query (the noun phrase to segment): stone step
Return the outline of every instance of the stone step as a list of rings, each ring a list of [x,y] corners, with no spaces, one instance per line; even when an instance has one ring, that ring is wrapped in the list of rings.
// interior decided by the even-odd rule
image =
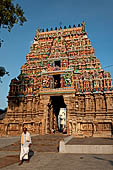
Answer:
[[[73,139],[69,139],[71,140],[67,142],[63,140],[61,141],[60,141],[59,145],[59,149],[60,153],[68,153],[85,154],[113,154],[113,138],[71,138]]]
[[[56,152],[60,151],[58,149],[60,140],[64,139],[67,136],[59,133],[56,134],[50,135],[51,134],[47,135],[42,135],[32,136],[32,144],[31,148],[33,151],[42,152]],[[0,151],[20,151],[20,139],[18,142],[14,142],[13,144],[6,146],[2,148],[0,148]]]

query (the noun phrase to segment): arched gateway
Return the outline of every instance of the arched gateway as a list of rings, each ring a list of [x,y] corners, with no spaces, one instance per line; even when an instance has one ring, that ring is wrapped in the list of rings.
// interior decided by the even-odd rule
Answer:
[[[113,127],[113,94],[112,79],[109,72],[103,70],[99,61],[95,55],[94,51],[85,29],[85,23],[83,23],[77,27],[73,26],[68,28],[51,30],[46,32],[37,30],[33,43],[31,46],[30,51],[27,55],[25,64],[21,68],[21,72],[18,77],[11,80],[8,98],[8,110],[4,119],[0,121],[0,135],[16,135],[21,133],[23,125],[27,126],[31,133],[42,134],[46,134],[51,133],[52,129],[62,132],[64,131],[68,134],[71,134],[75,136],[111,136]]]

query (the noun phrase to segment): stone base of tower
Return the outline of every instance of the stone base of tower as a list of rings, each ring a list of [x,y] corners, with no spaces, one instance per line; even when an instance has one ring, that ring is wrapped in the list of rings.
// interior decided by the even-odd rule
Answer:
[[[42,134],[40,135],[52,133],[51,132],[53,128],[56,131],[58,131],[58,111],[59,111],[61,107],[65,107],[66,111],[66,122],[67,134],[70,135],[82,137],[91,137],[89,136],[98,137],[110,137],[112,136],[113,128],[113,93],[109,92],[111,93],[98,93],[92,94],[90,93],[84,94],[71,93],[67,94],[63,93],[51,94],[42,94],[37,97],[32,96],[28,96],[23,98],[22,97],[18,106],[15,104],[15,100],[14,98],[10,98],[9,103],[7,114],[3,120],[0,120],[0,136],[9,135],[13,136],[20,135],[22,132],[23,127],[26,126],[32,135],[33,134]]]
[[[112,122],[110,121],[103,121],[102,123],[102,119],[101,121],[99,121],[95,123],[95,121],[89,122],[80,122],[76,123],[76,133],[73,128],[69,128],[72,130],[71,133],[68,133],[72,135],[72,136],[81,137],[112,137]]]

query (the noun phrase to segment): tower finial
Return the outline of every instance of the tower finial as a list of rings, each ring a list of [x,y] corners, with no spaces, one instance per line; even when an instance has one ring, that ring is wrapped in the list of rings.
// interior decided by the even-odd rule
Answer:
[[[82,29],[85,33],[86,29],[86,24],[83,20],[81,24],[82,25]]]

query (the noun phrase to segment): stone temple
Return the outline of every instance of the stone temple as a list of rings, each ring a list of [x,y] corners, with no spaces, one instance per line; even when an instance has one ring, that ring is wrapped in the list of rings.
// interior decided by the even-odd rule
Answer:
[[[112,79],[110,73],[103,70],[98,58],[95,55],[94,49],[91,44],[86,31],[86,25],[84,21],[76,27],[75,25],[62,28],[61,27],[44,31],[44,29],[41,30],[37,29],[34,41],[30,48],[30,52],[26,56],[26,62],[21,68],[21,72],[19,76],[11,80],[8,98],[8,108],[7,113],[4,119],[0,120],[0,135],[19,135],[22,131],[23,126],[27,127],[31,134],[47,134],[51,133],[52,129],[58,131],[67,133],[68,135],[79,136],[108,137],[112,136],[113,128],[113,92]]]

